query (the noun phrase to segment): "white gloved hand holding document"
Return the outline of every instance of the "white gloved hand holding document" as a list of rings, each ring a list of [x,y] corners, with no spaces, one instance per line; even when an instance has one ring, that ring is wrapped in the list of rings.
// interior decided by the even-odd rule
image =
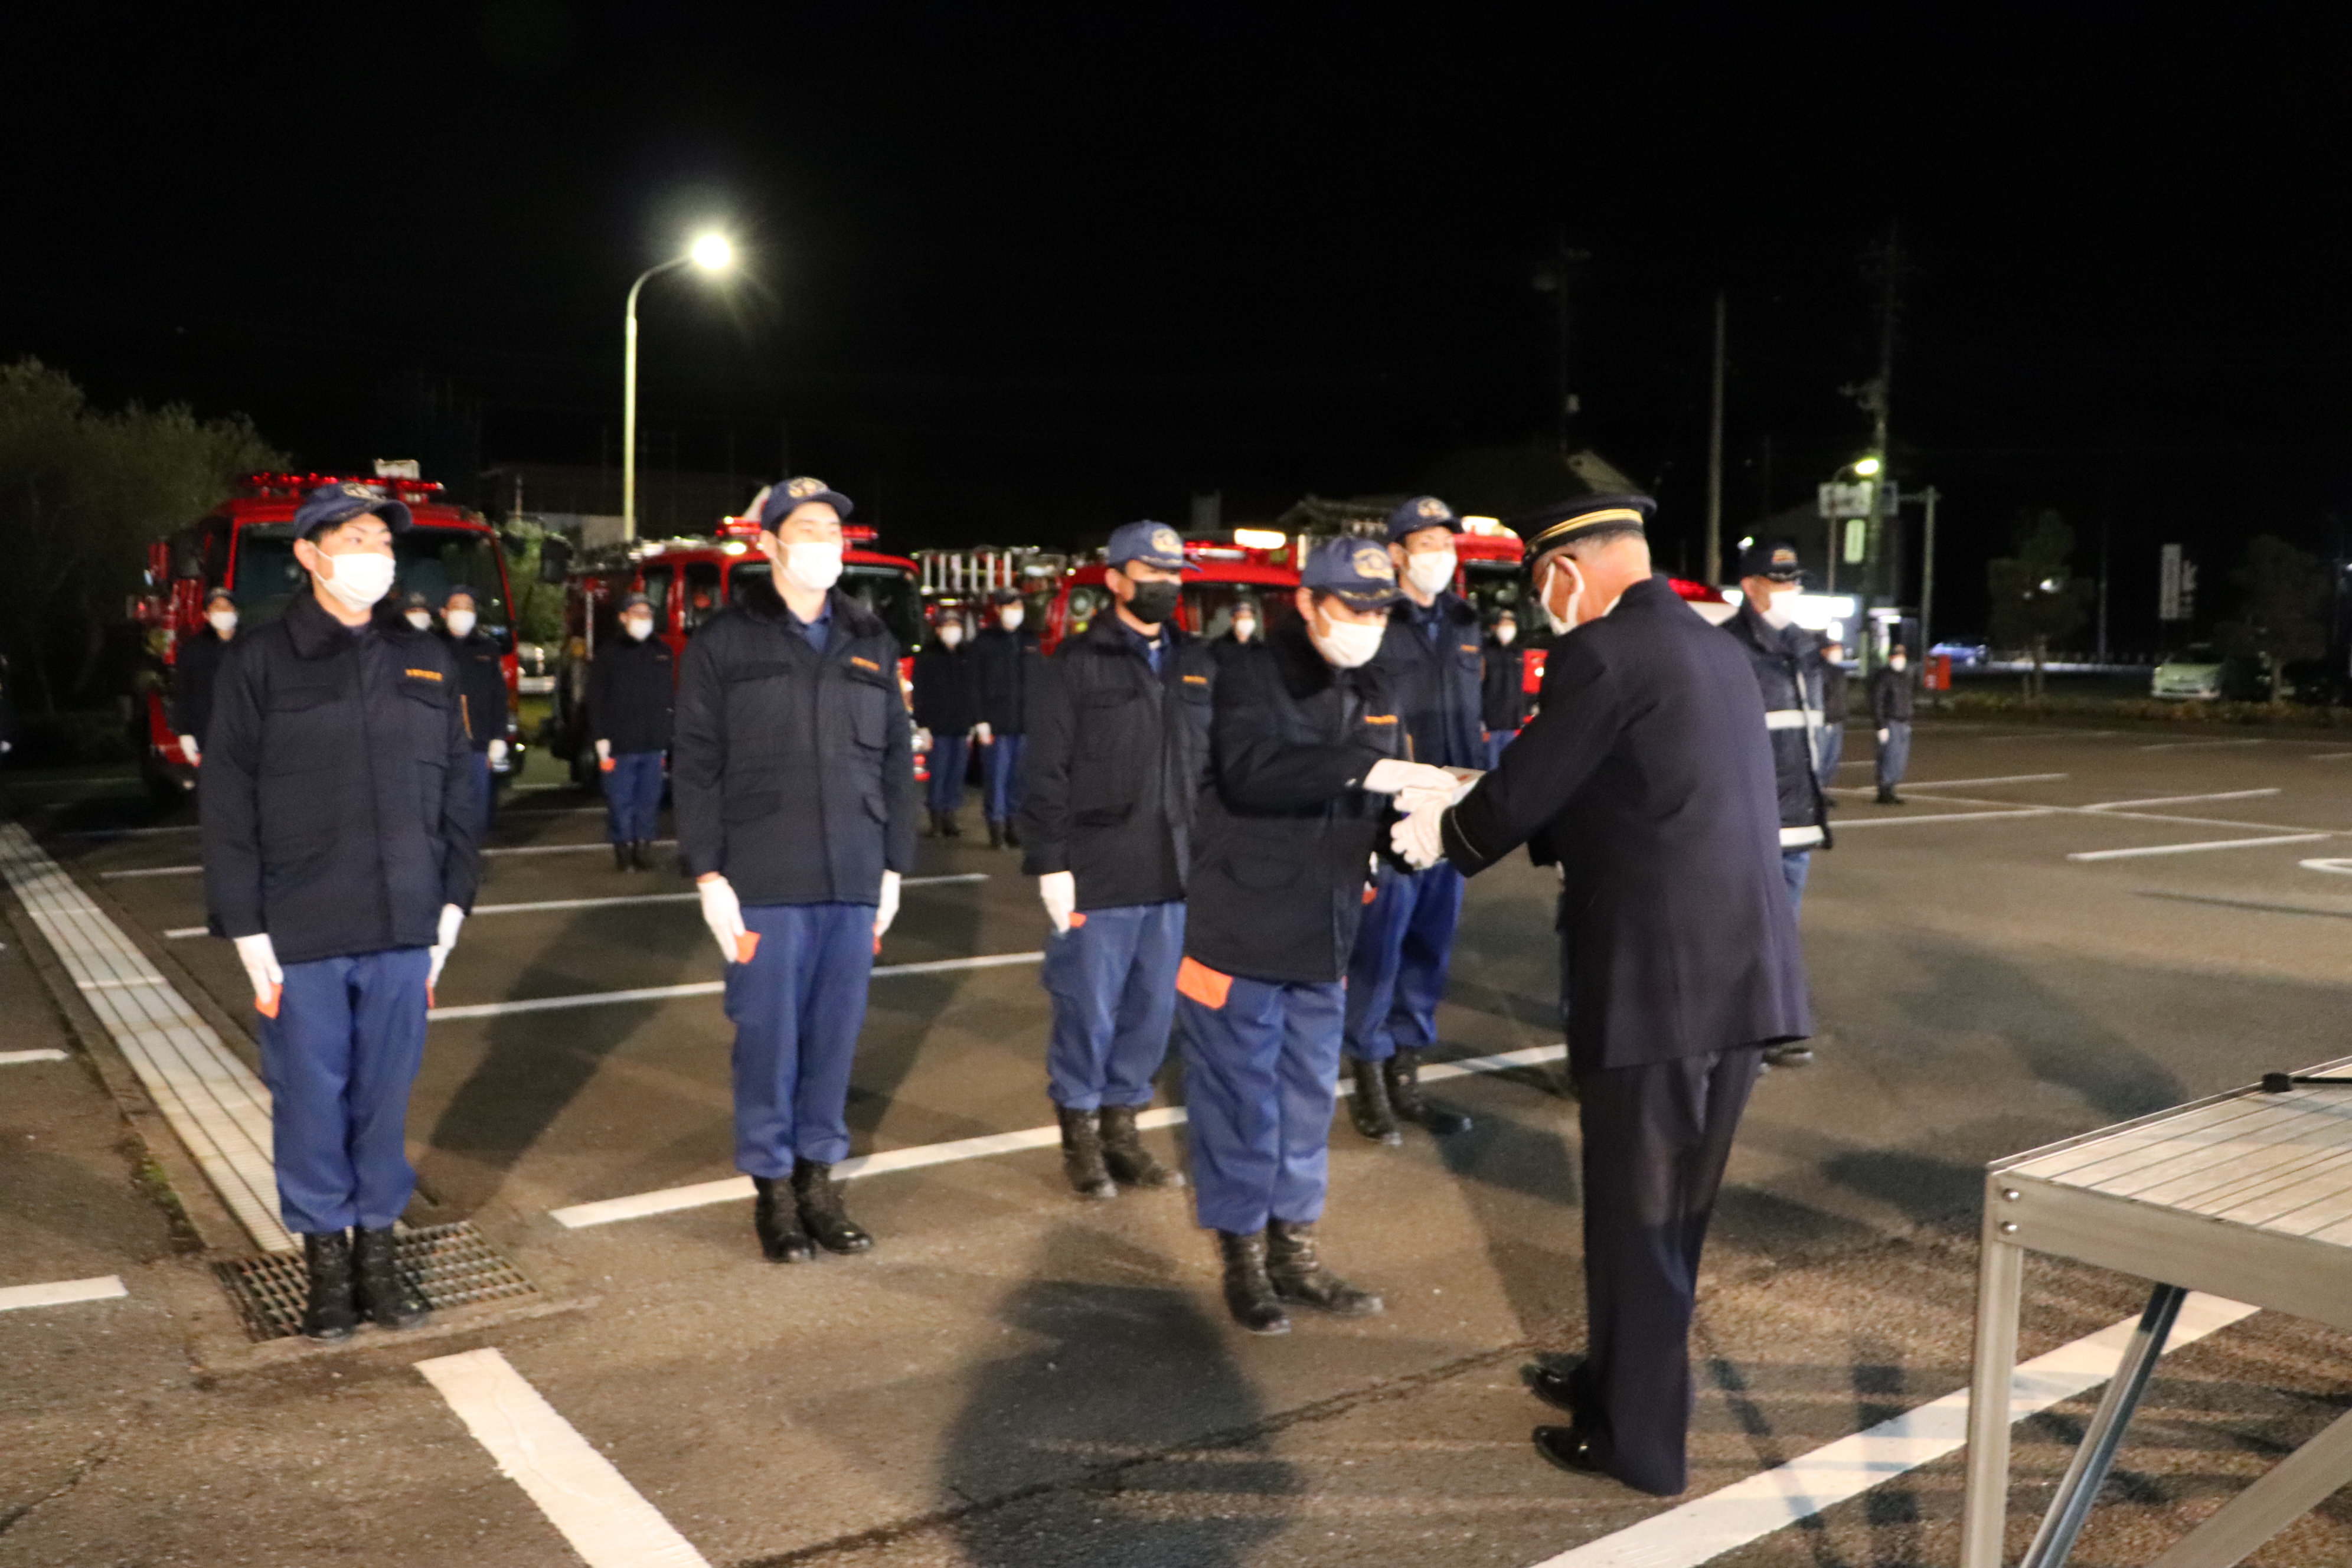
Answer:
[[[1394,823],[1391,831],[1391,845],[1395,853],[1415,870],[1427,870],[1444,858],[1442,821],[1444,812],[1449,808],[1447,800],[1433,795]]]

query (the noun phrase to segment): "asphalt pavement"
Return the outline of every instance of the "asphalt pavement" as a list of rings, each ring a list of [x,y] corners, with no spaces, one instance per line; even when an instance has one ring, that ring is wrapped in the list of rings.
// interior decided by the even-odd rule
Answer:
[[[1337,1123],[1327,1247],[1335,1267],[1387,1297],[1386,1313],[1255,1341],[1224,1321],[1211,1247],[1175,1193],[1083,1205],[1061,1183],[1043,1080],[1045,918],[1013,852],[930,839],[881,958],[854,1086],[852,1212],[878,1236],[871,1256],[785,1268],[761,1262],[733,1175],[719,957],[675,874],[614,872],[593,803],[559,786],[509,796],[480,902],[446,971],[410,1120],[419,1226],[468,1219],[541,1288],[531,1307],[327,1350],[248,1342],[210,1268],[247,1247],[217,1204],[157,1196],[202,1179],[151,1114],[121,1121],[122,1078],[39,963],[21,910],[0,935],[0,1052],[64,1053],[0,1064],[0,1289],[114,1277],[121,1293],[0,1313],[0,1564],[397,1563],[1275,1564],[1601,1563],[1622,1531],[1734,1563],[1937,1564],[1956,1559],[1960,1455],[1946,1452],[1776,1530],[1717,1540],[1706,1499],[1966,1386],[1983,1163],[1994,1158],[2345,1052],[2352,889],[2352,743],[2270,731],[1923,725],[1904,807],[1872,803],[1865,732],[1855,731],[1832,850],[1818,854],[1802,921],[1822,1030],[1817,1065],[1768,1075],[1741,1131],[1701,1292],[1692,1493],[1656,1500],[1539,1463],[1523,1369],[1578,1344],[1582,1312],[1573,1107],[1559,1091],[1549,876],[1515,861],[1472,883],[1439,1055],[1471,1065],[1433,1089],[1477,1119],[1467,1135],[1384,1151]],[[2143,1562],[2352,1402],[2352,1337],[2263,1312],[2168,1356],[2075,1561]],[[251,1064],[249,994],[227,944],[203,936],[194,836],[121,778],[7,780],[13,813]],[[2053,1350],[2134,1314],[2146,1283],[2084,1268],[2037,1263],[2028,1281],[2024,1355]],[[2097,1389],[2018,1426],[2011,1546],[2022,1548]],[[2249,1561],[2307,1564],[2352,1553],[2352,1510],[2340,1495]],[[1179,1158],[1181,1124],[1146,1135]],[[521,1460],[499,1434],[537,1433]]]

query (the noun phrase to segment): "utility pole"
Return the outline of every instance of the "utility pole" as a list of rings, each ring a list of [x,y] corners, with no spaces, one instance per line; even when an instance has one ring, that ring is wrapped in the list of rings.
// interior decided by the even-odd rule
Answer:
[[[1923,668],[1934,645],[1931,630],[1934,583],[1937,510],[1940,497],[1937,489],[1930,484],[1921,494],[1925,508],[1922,557],[1922,580],[1919,619],[1919,659]]]
[[[1711,588],[1721,583],[1722,505],[1727,358],[1727,306],[1725,292],[1718,289],[1715,302],[1715,332],[1708,458],[1708,479],[1704,580]]]
[[[1572,450],[1572,422],[1580,411],[1578,399],[1572,389],[1571,360],[1574,287],[1582,265],[1591,259],[1589,252],[1570,247],[1563,229],[1556,240],[1554,254],[1534,268],[1529,280],[1536,292],[1552,294],[1556,314],[1554,417],[1556,447],[1563,458]]]
[[[1890,220],[1885,240],[1864,253],[1864,278],[1876,286],[1878,296],[1878,362],[1876,377],[1853,392],[1873,419],[1872,449],[1881,460],[1868,523],[1860,597],[1864,618],[1881,596],[1892,601],[1899,596],[1896,553],[1892,545],[1898,521],[1895,507],[1899,488],[1890,448],[1892,372],[1906,265],[1895,222]],[[1876,666],[1874,638],[1864,638],[1864,674]]]

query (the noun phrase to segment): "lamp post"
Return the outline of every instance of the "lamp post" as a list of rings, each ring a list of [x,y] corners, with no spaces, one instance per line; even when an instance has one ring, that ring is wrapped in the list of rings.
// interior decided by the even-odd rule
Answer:
[[[733,262],[733,247],[724,237],[710,233],[696,239],[688,252],[649,268],[635,279],[627,293],[625,320],[625,375],[623,425],[623,515],[625,541],[635,539],[636,403],[638,329],[636,310],[639,294],[646,283],[658,274],[690,263],[709,273],[725,271]]]

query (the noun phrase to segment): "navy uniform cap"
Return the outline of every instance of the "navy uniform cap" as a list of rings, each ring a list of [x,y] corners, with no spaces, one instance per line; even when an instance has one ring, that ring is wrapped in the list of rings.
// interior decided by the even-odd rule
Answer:
[[[1532,563],[1538,555],[1597,530],[1630,527],[1644,531],[1656,508],[1654,499],[1637,493],[1605,493],[1558,502],[1513,521],[1511,526],[1526,542],[1526,558]]]
[[[1007,587],[994,590],[990,595],[990,602],[994,605],[1001,605],[1021,603],[1024,597],[1017,590]]]
[[[771,488],[761,507],[759,520],[761,529],[772,531],[799,506],[813,502],[823,502],[831,505],[844,522],[853,514],[854,503],[846,496],[830,488],[822,479],[804,476],[792,479]]]
[[[1801,580],[1802,573],[1798,549],[1792,542],[1784,539],[1760,542],[1750,547],[1743,553],[1742,576],[1761,577],[1779,583],[1793,583]]]
[[[1319,543],[1310,554],[1301,573],[1301,585],[1316,593],[1332,594],[1357,609],[1376,609],[1390,606],[1404,596],[1398,586],[1394,565],[1384,546],[1358,537],[1345,536]]]
[[[404,610],[431,610],[433,606],[430,598],[423,591],[411,590],[403,596],[402,606]]]
[[[338,481],[315,488],[298,507],[293,521],[298,537],[307,538],[319,530],[345,522],[364,514],[374,513],[395,533],[408,531],[414,521],[408,506],[383,495],[371,485],[359,481]]]
[[[1108,565],[1119,566],[1134,562],[1161,569],[1198,571],[1199,567],[1185,558],[1181,536],[1168,524],[1150,521],[1139,521],[1120,526],[1111,536],[1106,556]]]
[[[1464,531],[1463,526],[1451,507],[1435,496],[1423,495],[1411,498],[1392,510],[1386,520],[1387,539],[1397,543],[1414,531],[1432,527],[1444,527],[1455,533]]]
[[[215,586],[205,595],[203,604],[207,608],[215,603],[227,600],[234,607],[235,598],[231,590],[225,586]]]
[[[442,597],[442,605],[445,609],[452,599],[461,595],[479,603],[480,595],[469,585],[461,583],[452,584],[446,589]]]
[[[619,607],[622,613],[635,607],[652,608],[653,602],[647,595],[641,593],[630,593],[624,597]]]

